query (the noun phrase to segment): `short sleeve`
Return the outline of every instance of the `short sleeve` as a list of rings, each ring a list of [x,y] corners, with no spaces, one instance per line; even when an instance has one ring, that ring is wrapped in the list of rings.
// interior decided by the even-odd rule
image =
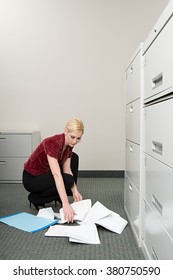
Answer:
[[[52,137],[53,138],[48,138],[43,141],[43,147],[46,154],[57,159],[58,160],[61,155],[62,149],[63,147],[61,141],[54,140],[56,139]]]

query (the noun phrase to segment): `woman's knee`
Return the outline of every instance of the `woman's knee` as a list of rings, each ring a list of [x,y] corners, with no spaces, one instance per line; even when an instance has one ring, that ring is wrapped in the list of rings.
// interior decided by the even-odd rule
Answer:
[[[71,189],[71,188],[74,184],[74,177],[72,175],[65,173],[62,174],[63,178],[65,187],[67,190]]]
[[[71,164],[76,166],[78,169],[79,161],[79,156],[75,153],[74,152],[72,153]]]

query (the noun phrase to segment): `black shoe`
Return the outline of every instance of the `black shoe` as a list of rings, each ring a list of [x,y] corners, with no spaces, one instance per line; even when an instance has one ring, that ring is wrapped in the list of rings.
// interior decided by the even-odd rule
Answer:
[[[56,208],[56,203],[57,201],[61,203],[60,200],[59,196],[58,195],[54,195],[49,197],[41,197],[36,193],[31,193],[28,195],[28,199],[30,202],[30,207],[31,209],[31,204],[33,204],[37,210],[42,209],[40,208],[45,208],[45,204],[50,202],[55,201],[55,206]]]
[[[31,194],[28,195],[28,199],[30,203],[30,208],[31,208],[32,203],[38,212],[40,210],[38,209],[45,208],[45,203],[43,199],[41,198],[36,194],[29,193]]]

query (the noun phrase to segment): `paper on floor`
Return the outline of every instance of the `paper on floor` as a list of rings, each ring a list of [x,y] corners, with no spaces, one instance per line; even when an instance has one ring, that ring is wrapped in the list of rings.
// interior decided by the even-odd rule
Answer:
[[[120,234],[124,229],[127,224],[127,221],[121,217],[121,216],[114,212],[111,212],[111,214],[97,221],[96,220],[96,224],[101,226],[113,232]]]
[[[45,208],[39,209],[39,211],[37,215],[38,217],[42,217],[47,218],[54,220],[55,216],[54,212],[51,207],[47,207],[49,208]]]
[[[74,220],[79,221],[83,221],[83,220],[89,211],[91,207],[91,199],[86,199],[84,200],[70,204],[76,214],[74,217]],[[60,223],[64,223],[68,222],[64,219],[64,215],[62,207],[60,210],[60,216],[61,220]]]
[[[55,236],[59,237],[60,236],[69,237],[70,242],[82,243],[93,244],[100,244],[99,238],[96,225],[99,225],[113,232],[120,234],[123,230],[127,224],[127,221],[118,214],[112,211],[106,207],[98,201],[91,207],[91,199],[86,199],[88,200],[83,200],[79,202],[75,202],[71,204],[73,209],[76,213],[75,221],[80,225],[77,226],[73,225],[60,225],[61,223],[65,223],[62,207],[60,210],[60,214],[61,220],[57,221],[59,225],[52,226],[45,234],[45,236]]]
[[[51,226],[45,234],[45,236],[69,237],[69,241],[74,242],[80,243],[95,244],[100,244],[100,240],[98,234],[97,228],[95,224],[90,224],[88,225],[73,226],[61,225],[55,226]]]
[[[92,206],[92,207],[89,211],[85,218],[84,219],[80,224],[96,223],[99,220],[105,217],[106,217],[111,214],[111,211],[98,201]]]

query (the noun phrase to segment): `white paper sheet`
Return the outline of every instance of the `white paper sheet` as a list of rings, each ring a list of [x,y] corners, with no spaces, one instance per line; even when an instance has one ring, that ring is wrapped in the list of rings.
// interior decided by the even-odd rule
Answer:
[[[45,236],[49,236],[60,237],[69,237],[68,233],[66,233],[66,227],[67,227],[69,226],[59,225],[58,226],[56,225],[55,227],[51,226],[45,234]]]
[[[118,214],[114,212],[111,212],[111,214],[97,221],[96,220],[96,225],[97,224],[113,232],[120,234],[124,229],[127,224],[127,221]]]
[[[51,207],[47,207],[49,208],[45,208],[39,209],[39,211],[37,215],[38,217],[42,217],[47,218],[54,220],[55,217],[54,212]]]
[[[111,211],[98,201],[91,207],[91,208],[88,213],[84,219],[80,224],[96,223],[99,220],[111,214]]]
[[[50,227],[48,231],[45,234],[45,236],[53,236],[60,237],[64,236],[65,237],[69,237],[69,241],[73,242],[91,244],[100,244],[100,240],[98,234],[97,228],[95,224],[90,224],[88,225],[72,226],[62,225],[54,226]]]
[[[87,199],[77,202],[72,203],[71,206],[75,212],[77,214],[74,216],[74,220],[82,221],[85,217],[91,208],[91,199]],[[60,215],[61,219],[60,223],[64,223],[68,222],[64,219],[64,215],[62,207],[60,210]]]

